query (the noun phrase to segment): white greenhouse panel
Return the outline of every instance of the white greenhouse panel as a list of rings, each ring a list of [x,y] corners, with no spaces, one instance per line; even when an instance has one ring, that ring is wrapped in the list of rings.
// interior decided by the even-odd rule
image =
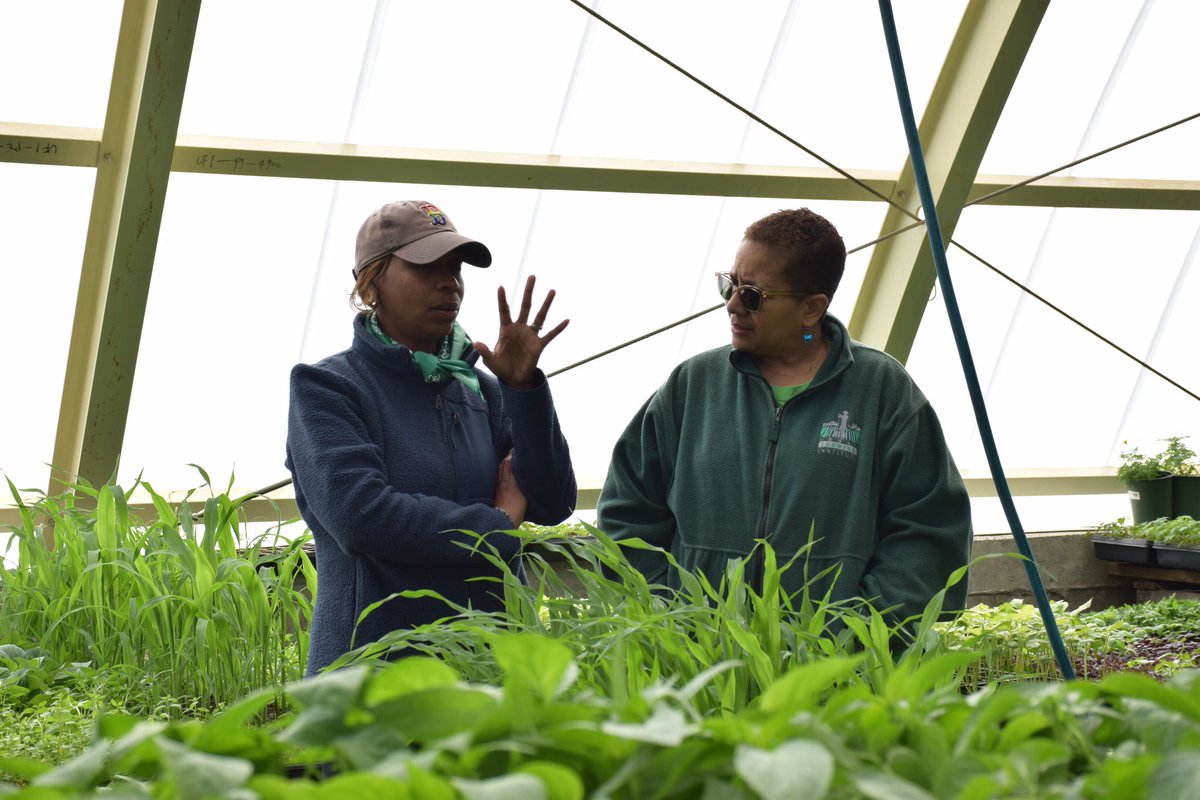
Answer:
[[[53,3],[27,2],[3,2],[0,26],[0,72],[5,87],[0,95],[0,121],[95,128],[103,127],[123,4],[118,0],[57,0]]]
[[[21,186],[21,191],[0,191],[0,342],[4,343],[4,384],[0,392],[0,470],[22,488],[44,488],[48,480],[65,372],[94,180],[92,171],[71,168],[0,164],[0,186]]]

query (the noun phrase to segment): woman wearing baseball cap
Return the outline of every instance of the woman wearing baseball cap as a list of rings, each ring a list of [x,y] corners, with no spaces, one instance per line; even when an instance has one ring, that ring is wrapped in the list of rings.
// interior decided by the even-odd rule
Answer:
[[[506,532],[526,521],[555,525],[573,512],[577,486],[546,378],[537,365],[543,349],[568,325],[567,319],[542,333],[555,293],[551,290],[531,319],[535,278],[528,278],[517,316],[513,320],[503,286],[498,291],[500,331],[494,347],[471,341],[456,320],[464,295],[462,263],[487,268],[492,260],[488,247],[459,233],[444,212],[426,201],[404,201],[387,204],[366,219],[357,235],[353,299],[357,309],[351,348],[310,365],[301,364],[292,369],[286,465],[292,474],[298,508],[315,537],[318,589],[312,622],[307,673],[314,674],[353,647],[374,641],[389,631],[431,622],[454,613],[444,601],[431,597],[390,599],[358,622],[366,608],[405,590],[430,590],[459,605],[490,611],[502,608],[498,583],[477,578],[498,577],[498,571],[475,551],[477,540],[465,531],[487,534],[486,543],[507,560],[517,557],[521,541]],[[476,369],[480,358],[491,374]]]

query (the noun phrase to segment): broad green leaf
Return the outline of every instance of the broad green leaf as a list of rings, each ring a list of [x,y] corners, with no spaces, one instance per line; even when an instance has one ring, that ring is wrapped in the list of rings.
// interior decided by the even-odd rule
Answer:
[[[353,730],[349,733],[339,737],[334,741],[334,745],[354,769],[361,770],[371,769],[394,752],[403,751],[409,743],[395,732],[380,725],[367,725]]]
[[[1127,697],[1136,697],[1149,701],[1169,710],[1185,714],[1194,721],[1200,722],[1200,703],[1187,692],[1168,684],[1164,685],[1154,679],[1140,673],[1128,672],[1120,672],[1107,675],[1099,683],[1100,690]]]
[[[472,729],[483,721],[500,706],[500,702],[486,687],[472,688],[455,686],[433,688],[406,694],[386,703],[377,704],[372,710],[378,723],[387,727],[414,741],[425,743],[462,731]]]
[[[547,761],[532,761],[519,766],[517,772],[530,774],[536,776],[543,784],[546,800],[583,800],[585,789],[584,783],[580,776],[573,770],[561,764]]]
[[[772,750],[764,750],[747,745],[739,745],[734,752],[734,767],[738,776],[764,800],[794,800],[798,798],[817,800],[826,797],[833,779],[835,764],[832,754],[821,744],[806,740],[791,740]]]
[[[851,779],[862,796],[871,800],[934,800],[934,795],[917,785],[896,776],[877,771],[856,771],[852,772]]]
[[[287,690],[289,695],[301,708],[294,721],[281,736],[283,740],[297,744],[316,745],[326,744],[346,730],[346,715],[354,705],[368,676],[367,669],[360,667],[327,672],[289,686]]]
[[[813,708],[819,695],[840,681],[852,675],[863,658],[842,656],[822,659],[794,668],[767,688],[758,701],[759,707],[769,713],[792,713]]]
[[[415,765],[410,763],[408,770],[408,777],[407,784],[411,789],[414,800],[459,800],[454,788],[447,780]]]
[[[244,759],[213,755],[196,751],[184,745],[161,736],[156,742],[163,755],[164,773],[175,781],[180,800],[200,800],[223,795],[236,787],[243,786],[253,774],[254,766]]]
[[[1146,790],[1152,774],[1160,762],[1160,756],[1145,754],[1128,761],[1111,757],[1105,759],[1099,772],[1095,772],[1086,779],[1089,786],[1095,787],[1093,791],[1085,795],[1091,797],[1133,797],[1146,796]],[[1168,773],[1164,773],[1164,778],[1168,777]]]
[[[614,764],[624,761],[638,746],[633,740],[611,735],[591,727],[576,727],[567,726],[558,728],[540,731],[540,736],[549,742],[556,748],[594,761],[602,759]]]
[[[641,723],[606,722],[601,725],[601,730],[605,733],[626,739],[660,745],[666,747],[677,747],[695,730],[695,726],[688,722],[682,711],[676,708],[659,704],[648,719]]]
[[[19,789],[0,782],[0,797],[16,796],[23,800],[67,800],[78,797],[76,793],[71,791],[45,787],[29,786]]]
[[[1151,775],[1147,788],[1147,796],[1153,798],[1172,798],[1172,800],[1197,800],[1200,796],[1200,754],[1194,750],[1180,750],[1168,754]]]
[[[246,787],[255,792],[260,800],[317,800],[322,797],[321,785],[302,780],[291,780],[275,775],[258,775],[251,778]]]
[[[222,737],[241,730],[256,719],[262,710],[274,700],[275,694],[274,688],[266,688],[250,694],[226,709],[206,724],[200,738],[197,742],[197,747],[203,747],[202,742],[209,739],[218,740]]]
[[[34,759],[9,756],[11,757],[0,757],[0,773],[5,773],[28,781],[48,771],[50,766]]]
[[[548,796],[542,781],[530,774],[515,773],[484,780],[453,779],[452,783],[465,800],[548,800]]]
[[[747,795],[735,785],[726,781],[713,778],[706,778],[703,791],[698,800],[748,800]]]
[[[409,786],[392,778],[363,772],[357,772],[338,775],[320,785],[320,792],[316,796],[325,800],[345,800],[349,798],[364,800],[425,800],[424,796],[417,793]]]
[[[568,646],[548,637],[531,634],[505,634],[489,638],[496,661],[504,673],[506,684],[510,683],[527,688],[545,700],[554,699],[561,687],[562,681],[573,661],[573,654]]]
[[[118,771],[124,772],[143,762],[157,763],[159,759],[159,752],[154,744],[157,736],[168,727],[165,723],[157,721],[137,721],[133,726],[112,743],[112,761]]]
[[[1052,722],[1044,713],[1034,710],[1015,716],[1007,721],[1000,735],[998,749],[1007,750],[1025,742],[1029,737],[1051,726]]]
[[[101,741],[63,764],[39,775],[31,781],[31,785],[42,787],[58,787],[79,790],[90,789],[106,777],[105,768],[112,745],[110,741]]]
[[[370,678],[364,696],[364,704],[369,707],[391,700],[405,694],[430,688],[454,686],[458,682],[458,677],[454,670],[443,662],[430,657],[420,656],[412,656],[391,664]]]

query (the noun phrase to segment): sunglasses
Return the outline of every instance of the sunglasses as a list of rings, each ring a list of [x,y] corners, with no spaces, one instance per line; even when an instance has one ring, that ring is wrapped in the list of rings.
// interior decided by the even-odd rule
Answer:
[[[716,272],[720,296],[726,301],[730,300],[736,291],[743,306],[750,312],[756,312],[760,310],[764,300],[771,297],[782,297],[786,296],[797,297],[807,296],[812,293],[801,292],[767,291],[751,285],[739,285],[734,282],[730,273]]]

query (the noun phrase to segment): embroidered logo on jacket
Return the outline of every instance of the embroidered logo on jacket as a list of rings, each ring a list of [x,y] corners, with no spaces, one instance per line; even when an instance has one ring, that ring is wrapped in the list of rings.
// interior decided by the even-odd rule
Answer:
[[[858,447],[861,442],[862,431],[859,425],[851,422],[848,410],[844,410],[838,414],[836,419],[822,423],[819,436],[818,451],[844,455],[850,457],[856,457],[858,453]]]

